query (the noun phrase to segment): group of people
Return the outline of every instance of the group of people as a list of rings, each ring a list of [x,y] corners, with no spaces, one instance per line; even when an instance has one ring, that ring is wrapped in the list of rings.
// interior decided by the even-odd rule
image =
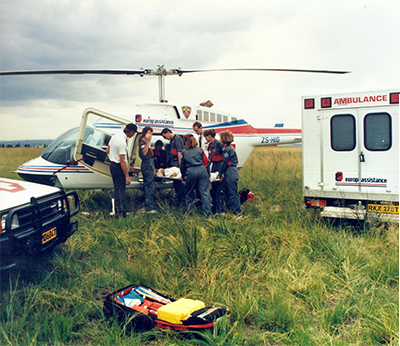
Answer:
[[[159,170],[164,172],[172,169],[180,173],[175,175],[173,182],[178,201],[185,203],[187,213],[191,213],[194,207],[195,193],[200,198],[204,214],[208,217],[213,214],[224,214],[224,204],[238,217],[241,213],[240,199],[237,191],[239,175],[237,167],[238,159],[235,149],[231,144],[235,138],[230,130],[220,132],[220,141],[216,139],[216,131],[212,129],[203,130],[201,123],[195,122],[192,127],[198,137],[198,141],[193,134],[187,134],[182,137],[173,133],[169,128],[164,128],[161,133],[162,137],[170,142],[162,150],[163,144],[162,140],[157,140],[153,150],[150,145],[154,129],[146,126],[142,131],[139,143],[139,155],[141,159],[141,170],[143,179],[146,213],[155,213],[154,190],[155,173]],[[111,163],[110,170],[113,180],[115,191],[115,211],[117,216],[126,216],[124,202],[126,185],[130,185],[129,170],[127,163],[127,139],[133,137],[137,130],[136,124],[128,124],[122,132],[116,134],[111,138],[107,150]]]

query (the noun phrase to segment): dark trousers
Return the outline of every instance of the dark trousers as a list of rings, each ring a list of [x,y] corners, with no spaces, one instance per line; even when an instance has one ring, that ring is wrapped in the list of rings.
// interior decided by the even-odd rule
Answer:
[[[185,199],[186,190],[185,186],[182,181],[181,181],[177,179],[173,179],[173,184],[175,192],[177,196],[178,203],[184,203]],[[172,164],[171,167],[179,167],[173,164]]]
[[[185,187],[181,180],[175,179],[173,181],[174,188],[177,196],[178,201],[181,203],[183,203],[185,198]]]
[[[219,212],[223,212],[224,206],[224,198],[226,198],[229,209],[236,215],[241,214],[241,210],[240,199],[238,193],[238,184],[239,176],[237,168],[233,166],[228,166],[226,170],[225,177],[223,181],[221,182],[219,187],[218,192]]]
[[[146,162],[142,161],[141,170],[143,177],[144,188],[145,202],[146,211],[150,211],[155,209],[154,200],[154,167]]]
[[[211,190],[210,192],[212,200],[212,212],[215,213],[220,213],[224,211],[222,210],[223,211],[218,210],[220,209],[220,206],[218,202],[218,191],[220,183],[219,181],[215,181],[211,183]]]
[[[110,169],[111,175],[113,180],[114,190],[115,207],[115,211],[118,216],[126,217],[125,204],[126,184],[126,180],[125,175],[122,169],[120,164],[118,163],[111,162]]]
[[[210,189],[209,177],[207,172],[204,166],[196,166],[194,167],[189,167],[187,171],[187,175],[185,179],[186,183],[186,191],[185,202],[187,210],[190,213],[193,206],[194,196],[194,190],[196,189],[201,198],[203,210],[207,217],[211,215]]]

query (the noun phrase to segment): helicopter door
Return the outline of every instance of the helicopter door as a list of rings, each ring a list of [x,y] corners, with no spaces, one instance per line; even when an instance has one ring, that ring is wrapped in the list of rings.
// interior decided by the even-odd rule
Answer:
[[[83,112],[76,146],[74,154],[74,158],[88,168],[93,171],[100,174],[111,177],[110,170],[110,163],[106,151],[108,144],[113,134],[117,131],[123,128],[127,124],[132,122],[130,121],[92,108],[88,108]],[[128,141],[128,154],[130,162],[135,161],[134,148],[137,141],[137,134]]]

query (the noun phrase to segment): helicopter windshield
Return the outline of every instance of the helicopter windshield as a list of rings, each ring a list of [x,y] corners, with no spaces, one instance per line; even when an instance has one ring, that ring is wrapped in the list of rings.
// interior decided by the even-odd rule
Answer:
[[[64,133],[54,140],[42,153],[41,157],[46,160],[56,164],[68,165],[74,162],[74,151],[78,137],[79,128],[73,128]],[[87,141],[87,139],[93,138],[94,130],[87,128],[85,131],[84,137]]]

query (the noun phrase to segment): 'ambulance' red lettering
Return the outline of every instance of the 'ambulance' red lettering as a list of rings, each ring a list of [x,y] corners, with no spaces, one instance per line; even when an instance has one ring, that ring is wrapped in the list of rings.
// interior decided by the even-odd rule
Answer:
[[[385,102],[388,100],[387,95],[377,95],[375,96],[366,96],[362,98],[360,97],[355,97],[339,98],[335,99],[333,104],[336,105],[343,105],[361,103],[383,102]]]

